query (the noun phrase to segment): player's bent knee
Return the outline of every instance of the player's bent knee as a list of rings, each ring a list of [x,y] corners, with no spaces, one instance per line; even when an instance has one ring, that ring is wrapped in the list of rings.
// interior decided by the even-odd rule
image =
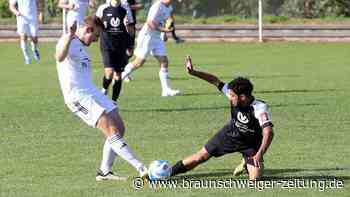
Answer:
[[[104,73],[105,73],[105,77],[108,79],[112,79],[114,74],[114,70],[111,68],[105,68]]]
[[[136,69],[142,66],[145,62],[145,60],[137,58],[136,58],[133,63],[134,67],[134,69]]]
[[[264,168],[263,168],[263,164],[261,164],[262,166],[259,168],[250,164],[247,164],[247,167],[250,181],[251,180],[260,180],[262,177]]]

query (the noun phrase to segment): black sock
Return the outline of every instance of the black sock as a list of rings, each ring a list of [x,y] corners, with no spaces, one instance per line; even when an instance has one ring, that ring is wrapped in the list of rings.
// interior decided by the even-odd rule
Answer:
[[[103,88],[107,90],[112,81],[112,79],[107,79],[104,75],[103,80],[103,84],[102,82]]]
[[[171,176],[178,175],[176,174],[184,173],[188,171],[184,165],[181,159],[180,161],[179,161],[174,165],[172,167]]]
[[[112,100],[115,101],[118,99],[121,91],[122,84],[122,80],[115,80],[114,83],[113,87]]]
[[[175,28],[172,32],[171,30],[172,37],[175,39],[173,40],[179,40],[179,39],[176,34],[175,32]]]

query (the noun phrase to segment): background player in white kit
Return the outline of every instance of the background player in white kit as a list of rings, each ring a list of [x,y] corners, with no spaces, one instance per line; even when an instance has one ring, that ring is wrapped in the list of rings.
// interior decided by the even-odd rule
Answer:
[[[67,21],[67,25],[68,27],[72,25],[74,21],[76,21],[78,25],[82,24],[87,12],[89,6],[93,8],[96,7],[96,0],[59,0],[58,3],[58,7],[69,10],[68,11],[66,21]]]
[[[30,64],[31,62],[30,56],[29,56],[27,43],[28,37],[30,37],[32,46],[33,57],[36,61],[40,61],[40,57],[38,49],[38,8],[38,4],[37,0],[9,0],[11,12],[15,14],[17,19],[17,31],[20,37],[20,44],[25,60],[25,64]]]
[[[143,163],[138,160],[123,138],[125,129],[123,121],[118,112],[118,107],[104,95],[100,92],[93,82],[91,74],[91,59],[86,49],[92,42],[96,42],[103,27],[102,22],[95,16],[91,17],[87,17],[78,29],[76,23],[71,26],[69,33],[62,36],[57,45],[56,50],[56,56],[58,76],[65,102],[68,107],[74,114],[78,116],[87,124],[92,127],[100,129],[106,138],[103,150],[103,156],[100,169],[96,178],[97,181],[104,180],[117,180],[122,178],[112,174],[111,169],[115,156],[118,155],[134,167],[139,173],[140,177],[147,177],[147,170]],[[111,154],[112,151],[116,154]]]
[[[168,59],[166,54],[166,50],[164,42],[160,38],[160,32],[171,32],[173,29],[161,28],[165,22],[170,16],[172,11],[170,5],[173,0],[159,0],[151,6],[146,22],[139,33],[137,40],[137,46],[134,53],[136,57],[135,60],[128,64],[125,68],[125,70],[122,75],[123,79],[127,78],[129,74],[144,64],[149,54],[153,55],[160,63],[160,67],[159,76],[161,84],[162,90],[162,96],[174,96],[180,93],[180,91],[171,89],[169,84],[168,63]]]

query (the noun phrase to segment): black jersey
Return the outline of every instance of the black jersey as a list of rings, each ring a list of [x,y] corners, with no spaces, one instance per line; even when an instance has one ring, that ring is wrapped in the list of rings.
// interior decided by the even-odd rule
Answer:
[[[127,15],[127,10],[120,5],[116,7],[112,6],[108,3],[107,5],[107,3],[100,6],[97,11],[96,16],[100,18],[104,24],[104,28],[101,34],[100,42],[101,46],[104,50],[114,50],[120,48],[124,48],[127,46],[124,46],[127,38],[127,31],[124,23],[124,19]]]
[[[232,126],[232,132],[236,135],[238,134],[242,136],[245,141],[254,141],[262,136],[262,129],[268,126],[273,126],[270,113],[268,110],[266,103],[260,100],[255,99],[249,106],[242,108],[231,105],[231,117],[233,125]],[[221,87],[220,91],[227,95],[227,83]]]

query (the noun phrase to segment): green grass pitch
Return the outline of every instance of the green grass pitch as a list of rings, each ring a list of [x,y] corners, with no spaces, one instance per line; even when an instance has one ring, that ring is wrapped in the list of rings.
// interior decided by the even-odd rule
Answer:
[[[143,68],[134,73],[135,80],[128,84],[124,84],[120,102],[120,112],[126,124],[126,140],[144,162],[149,163],[155,159],[164,159],[173,163],[200,149],[206,142],[230,118],[228,101],[212,86],[201,80],[188,76],[183,65],[185,55],[191,54],[196,67],[213,73],[223,80],[228,82],[235,76],[248,76],[255,84],[255,96],[268,102],[273,117],[275,136],[272,146],[265,157],[266,177],[270,180],[331,180],[335,178],[345,184],[339,189],[326,189],[323,193],[317,188],[267,188],[260,192],[255,189],[202,188],[150,189],[147,185],[144,189],[136,190],[132,187],[132,178],[138,174],[126,162],[118,158],[114,166],[114,171],[131,177],[127,182],[111,182],[95,183],[95,174],[100,162],[104,139],[99,131],[88,127],[68,111],[64,104],[59,87],[54,59],[54,43],[42,43],[40,47],[42,59],[40,63],[25,66],[17,43],[0,43],[0,184],[0,197],[54,197],[58,196],[67,197],[158,196],[288,196],[349,196],[350,162],[350,134],[350,101],[350,71],[349,44],[340,43],[188,43],[177,45],[171,43],[167,44],[170,61],[170,72],[172,86],[181,90],[184,96],[169,98],[160,98],[160,85],[158,77],[158,66],[152,57]],[[240,160],[240,154],[234,154],[211,160],[182,177],[186,179],[208,180],[245,179],[247,176],[231,177],[232,169]],[[102,66],[97,44],[89,48],[93,58],[93,74],[96,84],[101,86]]]

